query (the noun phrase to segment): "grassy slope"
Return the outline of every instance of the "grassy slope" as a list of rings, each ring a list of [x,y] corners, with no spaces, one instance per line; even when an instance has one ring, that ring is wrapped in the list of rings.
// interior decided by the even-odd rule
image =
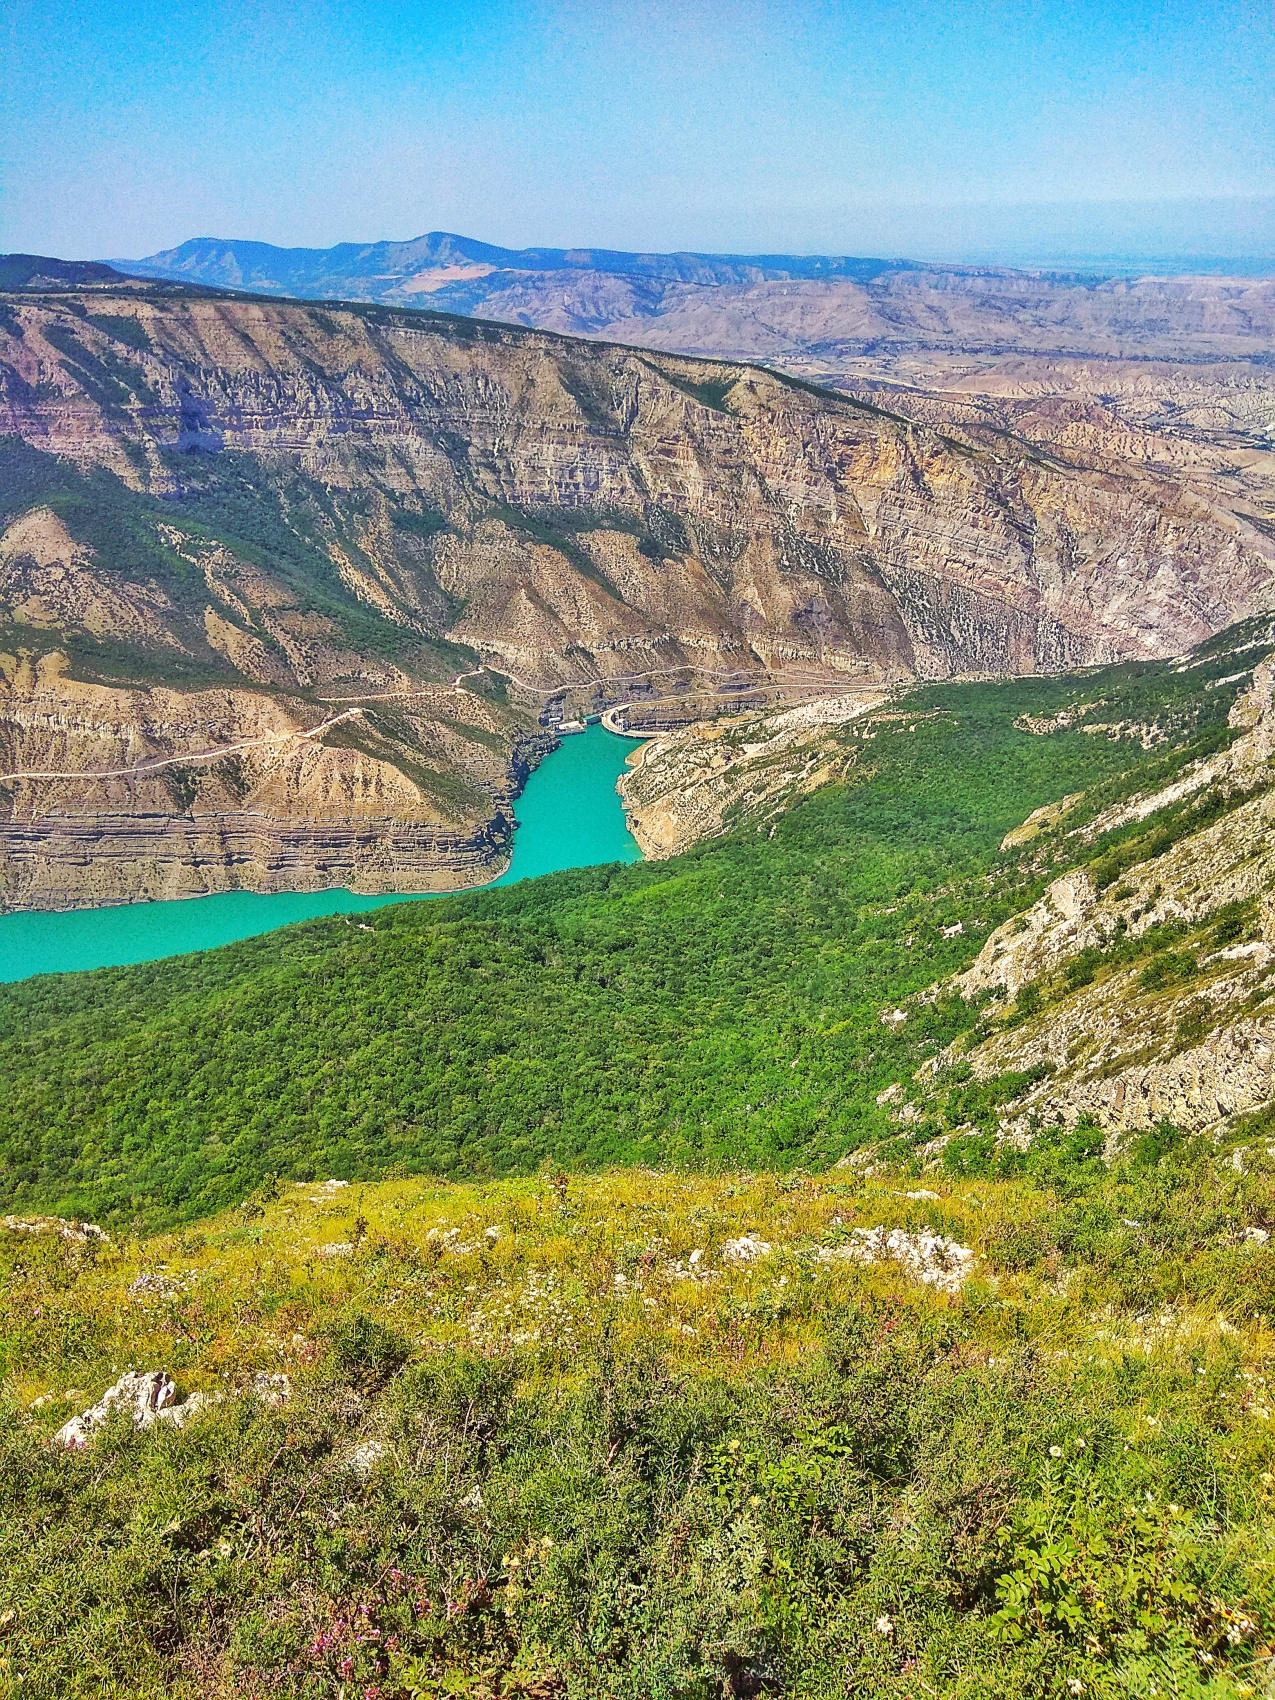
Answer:
[[[316,922],[196,958],[9,987],[0,996],[0,1185],[13,1203],[113,1219],[187,1220],[234,1201],[269,1174],[373,1176],[394,1168],[476,1176],[657,1158],[691,1164],[819,1164],[889,1128],[875,1094],[975,1017],[963,1004],[921,1008],[897,1035],[880,1024],[881,1011],[967,959],[983,937],[1078,851],[1066,837],[1003,857],[999,839],[1034,806],[1089,785],[1124,791],[1222,739],[1237,683],[1208,688],[1238,666],[1229,653],[1242,631],[1185,674],[1167,665],[1118,668],[1082,679],[936,687],[914,694],[917,719],[896,722],[856,749],[849,779],[800,803],[767,839],[747,830],[662,865],[590,870],[445,903],[379,911],[363,931],[341,920]],[[1041,738],[1014,730],[1014,717],[1102,696],[1102,719],[1159,717],[1170,743],[1157,752],[1072,731]],[[960,919],[966,933],[945,941],[938,929]]]
[[[99,1249],[1,1231],[0,1688],[29,1695],[558,1696],[868,1695],[972,1700],[1265,1694],[1273,1615],[1270,1396],[1275,1249],[1244,1244],[1243,1227],[1269,1216],[1272,1162],[1241,1174],[1211,1153],[1160,1152],[1113,1173],[1076,1148],[1040,1152],[1034,1173],[1013,1183],[941,1181],[942,1198],[908,1200],[903,1178],[682,1177],[645,1170],[473,1186],[392,1182],[335,1193],[295,1186],[182,1234]],[[54,1452],[46,1437],[125,1369],[165,1367],[190,1391],[222,1396],[184,1431],[107,1429],[79,1456]],[[952,1299],[885,1267],[826,1262],[856,1224],[938,1228],[980,1251],[976,1276]],[[249,1390],[258,1370],[293,1378],[292,1398],[272,1410]],[[752,1229],[774,1249],[748,1266],[729,1262],[723,1242]]]

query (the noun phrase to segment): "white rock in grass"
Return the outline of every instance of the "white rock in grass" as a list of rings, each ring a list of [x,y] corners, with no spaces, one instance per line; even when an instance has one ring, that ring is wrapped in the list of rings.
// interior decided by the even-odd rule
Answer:
[[[94,1241],[104,1244],[110,1244],[110,1237],[100,1226],[88,1222],[47,1217],[21,1217],[8,1215],[3,1218],[3,1225],[13,1232],[34,1234],[53,1233],[73,1243],[82,1243]]]
[[[292,1395],[292,1380],[287,1374],[259,1371],[254,1374],[252,1381],[252,1390],[263,1404],[271,1408],[276,1408],[286,1402]]]
[[[724,1241],[722,1245],[722,1254],[728,1261],[739,1262],[748,1262],[765,1257],[772,1252],[772,1246],[754,1233],[749,1233],[737,1239]]]
[[[220,1393],[209,1393],[194,1391],[180,1404],[172,1406],[159,1413],[161,1418],[172,1421],[177,1427],[182,1428],[189,1420],[200,1412],[222,1403],[224,1396]]]
[[[879,1227],[874,1229],[855,1228],[850,1243],[820,1252],[821,1261],[895,1262],[912,1277],[951,1293],[957,1292],[972,1272],[976,1259],[974,1251],[942,1236],[924,1232],[912,1234],[900,1229],[889,1230]]]
[[[54,1437],[55,1443],[70,1449],[82,1449],[87,1445],[93,1431],[105,1424],[115,1410],[121,1409],[131,1416],[136,1427],[148,1427],[159,1417],[169,1415],[176,1402],[176,1386],[170,1375],[163,1371],[143,1373],[129,1371],[115,1385],[107,1389],[97,1404],[67,1422]]]
[[[387,1449],[383,1444],[375,1441],[368,1441],[362,1443],[352,1451],[348,1459],[349,1466],[360,1480],[366,1481],[384,1456]]]

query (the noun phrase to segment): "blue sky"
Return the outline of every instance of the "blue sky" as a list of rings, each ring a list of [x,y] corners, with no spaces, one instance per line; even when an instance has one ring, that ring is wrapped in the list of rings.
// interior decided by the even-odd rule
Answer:
[[[728,251],[895,253],[941,258],[1049,259],[1086,253],[1275,255],[1275,11],[1270,0],[907,0],[906,4],[812,0],[449,0],[201,0],[6,0],[1,66],[7,113],[0,141],[0,247],[81,257],[138,256],[200,234],[313,246],[450,229],[498,243]]]

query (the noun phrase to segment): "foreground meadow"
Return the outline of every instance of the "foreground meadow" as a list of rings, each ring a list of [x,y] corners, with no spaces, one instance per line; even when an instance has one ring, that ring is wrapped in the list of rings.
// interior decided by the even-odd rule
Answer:
[[[0,1688],[25,1695],[563,1696],[567,1695],[1242,1696],[1267,1692],[1275,1614],[1272,1395],[1271,1159],[1262,1148],[1222,1158],[1163,1139],[1111,1172],[1076,1139],[1010,1180],[911,1172],[695,1177],[641,1169],[490,1183],[268,1184],[238,1209],[167,1237],[97,1239],[2,1229],[4,1395],[0,1495]],[[183,1419],[138,1428],[119,1414],[70,1451],[53,1434],[128,1370],[171,1372]],[[884,1257],[874,1228],[906,1230]]]

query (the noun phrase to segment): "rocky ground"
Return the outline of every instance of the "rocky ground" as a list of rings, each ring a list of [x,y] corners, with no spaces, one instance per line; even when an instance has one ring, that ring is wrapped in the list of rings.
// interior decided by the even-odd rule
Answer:
[[[747,820],[761,830],[801,795],[843,776],[854,754],[833,731],[864,715],[864,737],[871,739],[874,716],[868,714],[885,700],[880,692],[842,694],[771,712],[696,723],[686,729],[657,736],[634,752],[619,786],[629,827],[647,859],[664,859]]]

